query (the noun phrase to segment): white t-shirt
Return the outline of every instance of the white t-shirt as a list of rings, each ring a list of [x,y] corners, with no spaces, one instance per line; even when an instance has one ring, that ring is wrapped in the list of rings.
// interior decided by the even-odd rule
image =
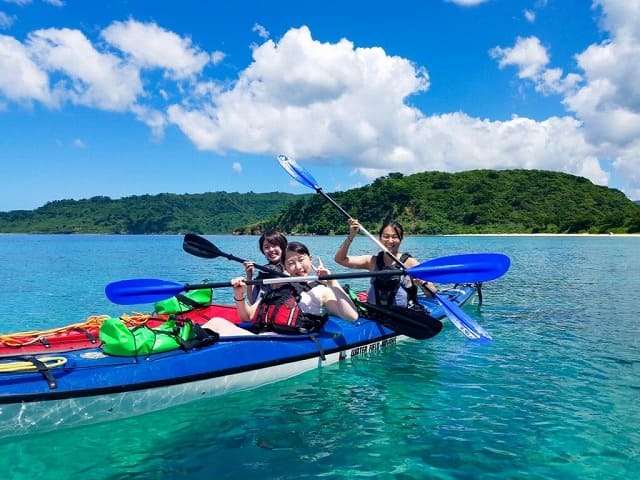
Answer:
[[[329,288],[324,285],[317,285],[309,291],[302,292],[300,296],[299,306],[302,312],[321,316],[326,314],[328,312],[322,303],[322,299],[326,293],[324,289]]]

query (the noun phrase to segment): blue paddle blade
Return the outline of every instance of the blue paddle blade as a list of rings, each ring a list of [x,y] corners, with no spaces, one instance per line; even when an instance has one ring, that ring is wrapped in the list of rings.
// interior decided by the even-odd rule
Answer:
[[[509,257],[503,254],[495,253],[472,253],[440,257],[427,261],[407,269],[407,273],[411,276],[422,280],[440,283],[473,283],[489,281],[500,277],[509,269],[510,263]]]
[[[184,291],[185,287],[181,284],[164,280],[156,279],[146,279],[132,279],[113,282],[106,286],[105,293],[108,299],[116,304],[125,305],[149,303],[153,303],[176,295]]]
[[[294,160],[289,158],[285,155],[278,155],[277,159],[280,164],[287,172],[290,176],[300,183],[308,187],[317,191],[321,189],[321,188],[311,174],[309,173]]]
[[[476,340],[492,340],[492,336],[460,307],[447,298],[439,294],[436,294],[436,299],[443,309],[450,321],[468,338]]]

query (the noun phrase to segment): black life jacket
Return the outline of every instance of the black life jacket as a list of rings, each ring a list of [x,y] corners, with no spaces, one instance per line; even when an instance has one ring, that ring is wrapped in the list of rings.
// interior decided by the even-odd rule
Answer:
[[[402,275],[373,277],[371,283],[377,305],[383,305],[387,306],[396,304],[396,297],[401,286],[406,293],[407,301],[407,305],[399,305],[404,307],[413,305],[418,303],[417,297],[418,291],[417,287],[412,282],[410,287],[405,287],[402,283]],[[395,263],[388,265],[384,265],[384,258],[385,252],[379,252],[376,258],[375,271],[392,270],[398,270],[400,273],[400,268]],[[405,253],[398,259],[403,263],[412,255]]]
[[[264,271],[260,271],[256,277],[256,279],[262,279],[260,280],[271,278],[280,277],[284,270],[282,264],[278,263],[279,264],[267,264],[263,266],[274,272],[273,274]],[[263,284],[258,287],[253,289],[253,298],[251,298],[251,302],[253,303],[259,298],[275,287],[268,284]]]
[[[302,312],[299,306],[300,296],[302,292],[310,290],[320,282],[311,282],[306,284],[290,283],[272,287],[262,297],[253,318],[254,326],[253,330],[258,332],[265,331],[272,331],[285,334],[303,334],[318,331],[328,319],[328,315],[316,315]]]

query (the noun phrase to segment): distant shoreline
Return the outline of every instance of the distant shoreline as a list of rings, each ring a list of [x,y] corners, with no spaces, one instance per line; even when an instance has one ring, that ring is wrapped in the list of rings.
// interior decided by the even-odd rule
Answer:
[[[640,238],[640,233],[599,234],[579,233],[489,233],[485,234],[479,233],[468,233],[466,234],[438,234],[434,235],[424,234],[406,234],[405,237],[506,237],[584,237],[605,237],[609,238],[614,237],[633,237]],[[22,232],[0,232],[0,236],[23,235],[46,236],[44,235],[63,236],[120,236],[124,237],[129,236],[183,236],[185,233],[78,233],[70,233],[72,232],[58,233],[50,232],[44,233]],[[219,236],[235,236],[258,237],[258,234],[243,234],[239,235],[231,233],[207,233],[202,235]],[[292,234],[290,233],[286,235],[305,237],[312,236],[319,236],[336,237],[342,235],[336,234],[321,235],[311,234]]]
[[[444,236],[511,236],[518,237],[516,236],[539,237],[640,237],[640,233],[602,234],[576,233],[561,234],[545,233],[502,233],[504,234],[496,233],[492,233],[490,234],[457,234],[441,235]]]

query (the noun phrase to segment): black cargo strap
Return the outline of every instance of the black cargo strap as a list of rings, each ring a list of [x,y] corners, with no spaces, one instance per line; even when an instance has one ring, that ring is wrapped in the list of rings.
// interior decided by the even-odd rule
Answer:
[[[175,296],[179,303],[181,303],[195,309],[195,308],[199,308],[203,305],[199,303],[186,296],[181,294],[178,294]]]
[[[322,361],[326,361],[326,357],[323,349],[320,343],[317,339],[315,335],[307,332],[307,334],[310,340],[311,340],[315,343],[317,347]]]
[[[84,334],[91,343],[97,343],[97,340],[95,336],[90,332],[84,328],[80,327],[76,327],[72,329],[81,333]]]
[[[203,329],[201,325],[193,321],[189,318],[179,318],[175,317],[178,321],[185,323],[190,323],[192,330],[192,337],[187,340],[182,339],[180,335],[180,326],[176,325],[172,331],[154,329],[150,329],[157,335],[167,335],[172,337],[178,344],[182,350],[187,351],[213,344],[218,342],[220,337],[218,333],[208,329]],[[135,328],[149,328],[144,325]]]
[[[13,357],[33,364],[36,368],[39,373],[41,373],[47,382],[50,389],[57,389],[57,383],[55,379],[51,373],[51,369],[44,363],[35,357],[31,356],[20,356],[16,357]]]

